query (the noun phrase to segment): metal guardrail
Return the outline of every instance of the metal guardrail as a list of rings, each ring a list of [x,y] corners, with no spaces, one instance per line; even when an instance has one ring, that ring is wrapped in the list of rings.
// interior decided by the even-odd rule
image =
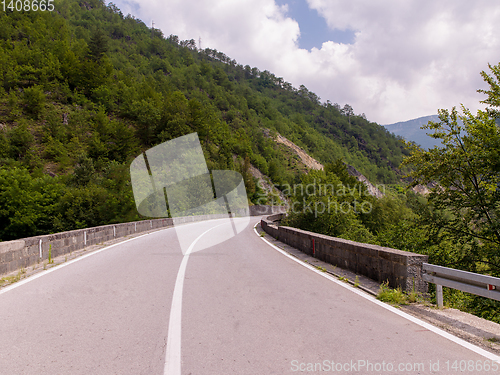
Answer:
[[[436,298],[439,309],[443,307],[443,298],[442,287],[444,286],[495,300],[500,301],[500,278],[444,267],[425,263],[423,263],[423,269],[424,273],[422,276],[424,281],[436,284]]]

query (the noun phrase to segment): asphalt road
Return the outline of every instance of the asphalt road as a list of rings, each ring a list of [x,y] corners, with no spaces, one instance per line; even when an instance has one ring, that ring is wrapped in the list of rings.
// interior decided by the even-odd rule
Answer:
[[[194,375],[328,373],[363,374],[499,374],[500,366],[493,363],[494,356],[466,347],[432,331],[430,327],[410,320],[359,291],[307,268],[273,248],[255,233],[253,226],[260,219],[252,217],[249,227],[230,239],[232,228],[218,220],[185,225],[182,230],[191,236],[191,247],[182,251],[174,228],[158,231],[114,246],[9,289],[0,291],[0,374],[190,374]]]

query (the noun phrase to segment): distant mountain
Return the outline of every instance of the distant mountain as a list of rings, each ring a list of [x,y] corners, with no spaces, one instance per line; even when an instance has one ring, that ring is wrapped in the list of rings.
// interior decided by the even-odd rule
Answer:
[[[432,133],[432,131],[425,129],[421,129],[422,126],[426,124],[430,121],[438,122],[440,118],[436,115],[430,115],[402,122],[398,122],[393,124],[385,125],[384,126],[387,130],[391,132],[404,138],[409,141],[413,141],[421,146],[426,149],[431,148],[436,145],[441,145],[440,140],[431,137],[426,133]]]

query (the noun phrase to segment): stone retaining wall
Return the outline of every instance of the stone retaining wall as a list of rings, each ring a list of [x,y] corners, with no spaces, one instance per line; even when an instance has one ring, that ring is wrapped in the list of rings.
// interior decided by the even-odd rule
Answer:
[[[399,250],[380,246],[356,242],[328,236],[276,224],[281,220],[282,213],[264,218],[261,222],[262,230],[281,241],[323,261],[368,277],[381,283],[387,281],[392,288],[401,287],[402,290],[409,291],[428,292],[428,285],[422,278],[422,264],[428,261],[428,256]]]

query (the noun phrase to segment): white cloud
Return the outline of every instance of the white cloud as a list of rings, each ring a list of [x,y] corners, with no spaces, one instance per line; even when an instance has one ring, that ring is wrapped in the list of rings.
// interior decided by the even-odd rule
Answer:
[[[349,28],[358,31],[355,43],[351,47],[359,68],[355,72],[352,81],[358,83],[357,96],[351,104],[356,109],[365,111],[369,118],[385,123],[436,113],[438,108],[446,108],[463,103],[473,109],[480,107],[478,100],[483,98],[474,91],[484,85],[478,73],[487,68],[487,62],[497,63],[498,38],[494,34],[494,25],[498,24],[500,4],[493,1],[470,2],[453,0],[429,1],[408,1],[389,0],[377,2],[362,0],[348,2],[336,0],[310,0],[308,4],[325,17],[330,27]]]
[[[500,4],[495,0],[481,0],[473,2],[462,0],[442,0],[438,1],[420,0],[308,0],[310,7],[315,9],[324,17],[331,28],[356,30],[355,43],[348,45],[326,41],[320,49],[305,50],[298,47],[299,23],[286,16],[286,8],[277,6],[273,0],[213,0],[209,2],[190,0],[130,0],[126,3],[116,2],[125,14],[130,12],[148,24],[154,19],[155,27],[162,29],[165,35],[176,34],[182,39],[201,39],[203,48],[215,48],[244,65],[256,66],[261,70],[268,70],[297,86],[303,84],[326,101],[351,104],[357,113],[365,112],[369,119],[384,124],[436,113],[438,108],[446,108],[463,103],[472,109],[480,107],[478,101],[484,97],[474,91],[484,86],[479,71],[487,69],[487,63],[497,64],[500,42],[495,28],[500,22]]]

